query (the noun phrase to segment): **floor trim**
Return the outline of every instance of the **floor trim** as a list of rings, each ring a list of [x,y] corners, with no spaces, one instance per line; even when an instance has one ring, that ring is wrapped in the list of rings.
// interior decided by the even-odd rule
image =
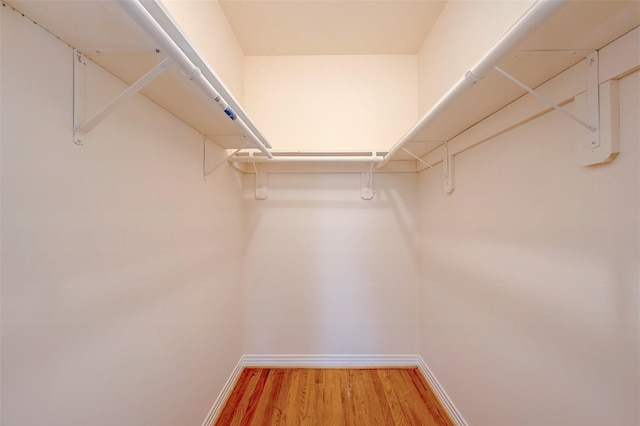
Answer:
[[[269,366],[280,367],[308,367],[313,368],[344,367],[407,366],[418,365],[416,355],[335,355],[244,355],[244,366],[260,366],[265,367]]]
[[[269,355],[251,354],[242,356],[213,405],[202,426],[212,426],[231,392],[242,370],[246,367],[301,367],[318,368],[359,367],[394,367],[417,366],[433,390],[453,421],[459,426],[469,426],[466,422],[433,373],[420,355]]]
[[[421,356],[418,355],[418,367],[444,407],[453,421],[458,426],[468,426],[468,424],[462,415],[430,369],[424,361]]]
[[[215,401],[206,418],[202,426],[212,426],[218,416],[231,392],[241,373],[244,368],[243,360],[244,356],[242,356],[229,377]]]

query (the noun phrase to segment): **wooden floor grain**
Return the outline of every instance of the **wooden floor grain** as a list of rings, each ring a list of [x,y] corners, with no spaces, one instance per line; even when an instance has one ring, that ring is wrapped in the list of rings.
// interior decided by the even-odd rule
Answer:
[[[334,425],[338,426],[363,425],[402,425],[449,426],[453,424],[417,368],[339,369],[273,368],[245,368],[241,374],[216,422],[217,426],[238,425]]]

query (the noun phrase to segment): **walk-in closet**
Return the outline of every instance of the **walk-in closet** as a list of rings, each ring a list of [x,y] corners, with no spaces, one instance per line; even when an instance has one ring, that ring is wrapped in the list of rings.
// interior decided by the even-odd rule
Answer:
[[[251,368],[318,368],[308,383],[340,376],[320,369],[348,368],[367,382],[372,367],[399,369],[401,377],[423,376],[452,423],[461,426],[638,426],[640,419],[640,1],[631,0],[3,0],[0,25],[1,203],[1,425],[6,426],[213,426],[243,372]]]

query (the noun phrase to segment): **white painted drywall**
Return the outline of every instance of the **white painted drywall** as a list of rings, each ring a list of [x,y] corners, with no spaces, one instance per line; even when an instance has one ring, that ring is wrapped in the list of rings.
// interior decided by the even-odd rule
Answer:
[[[413,55],[347,55],[343,56],[282,56],[246,57],[245,66],[245,100],[244,107],[251,118],[275,149],[338,150],[386,150],[406,132],[417,120],[417,57]]]
[[[591,167],[579,166],[574,152],[575,124],[557,113],[549,113],[455,156],[455,193],[444,195],[438,169],[420,174],[420,230],[423,259],[420,317],[420,352],[470,425],[635,425],[639,424],[640,370],[639,361],[640,247],[640,123],[640,72],[620,79],[621,153],[612,163]]]
[[[416,199],[417,176],[413,174],[375,174],[375,200],[363,201],[360,197],[360,174],[270,174],[269,179],[269,198],[260,202],[254,199],[254,177],[248,174],[245,180],[245,226],[246,248],[244,284],[244,351],[248,354],[415,354],[417,350],[418,269]]]
[[[244,95],[244,53],[218,0],[163,0],[162,3],[201,57],[205,60],[216,73],[238,102],[243,103]]]
[[[418,114],[423,115],[483,56],[522,15],[534,1],[528,0],[512,0],[508,1],[494,0],[463,1],[451,0],[446,3],[435,24],[427,36],[418,53],[418,93],[419,99]]]
[[[8,7],[2,7],[2,243],[2,425],[21,425],[200,425],[242,353],[241,278],[242,194],[239,177],[226,167],[214,172],[206,182],[202,178],[202,137],[183,123],[140,95],[87,135],[84,147],[72,143],[72,49]],[[93,110],[123,90],[123,84],[96,66],[86,65],[87,101]],[[211,142],[209,152],[219,157],[223,152]]]

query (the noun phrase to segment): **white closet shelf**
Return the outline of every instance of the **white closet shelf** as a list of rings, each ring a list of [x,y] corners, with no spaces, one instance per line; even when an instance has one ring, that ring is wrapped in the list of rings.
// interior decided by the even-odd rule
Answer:
[[[387,171],[408,169],[404,165],[398,169],[389,163],[412,163],[415,172],[417,161],[436,148],[528,93],[493,68],[498,66],[531,88],[535,88],[581,61],[590,53],[596,51],[640,25],[640,2],[633,0],[584,1],[580,0],[538,0],[519,22],[455,85],[411,130],[386,153],[300,152],[274,152],[277,162],[315,162],[376,163],[376,167]],[[118,1],[64,0],[49,1],[10,0],[6,2],[128,84],[132,84],[166,57],[168,53]],[[237,149],[250,147],[243,131],[174,64],[145,87],[142,93],[224,148]],[[231,107],[265,148],[270,146],[214,72],[197,53],[157,0],[146,0],[141,3],[154,21],[202,73],[204,77]],[[264,162],[267,158],[242,150],[233,154],[231,162]]]
[[[97,1],[59,0],[53,1],[9,0],[5,2],[126,83],[131,85],[170,54],[143,26],[119,1]],[[194,66],[199,69],[207,83],[221,96],[240,120],[234,122],[220,106],[179,68],[180,61],[176,61],[168,70],[155,78],[141,90],[144,95],[223,147],[231,149],[247,146],[247,132],[242,131],[241,121],[266,148],[271,147],[251,122],[236,100],[214,72],[190,45],[184,36],[159,3],[155,1],[143,1],[142,13],[149,14]],[[132,2],[127,7],[139,5]]]
[[[436,103],[408,133],[392,147],[384,162],[377,164],[381,167],[391,160],[409,160],[413,157],[402,148],[420,158],[439,147],[433,142],[446,142],[528,93],[495,70],[494,66],[501,68],[531,88],[537,88],[545,82],[583,60],[589,55],[632,30],[640,25],[640,4],[637,0],[615,1],[553,1],[543,0],[534,5],[531,10],[547,8],[549,13],[541,10],[542,21],[534,23],[536,27],[524,28],[518,43],[510,43],[513,34],[506,35],[480,62],[470,69],[485,68],[486,74],[472,85],[462,76],[456,85]],[[505,52],[485,61],[492,51],[501,49]],[[519,22],[511,29],[519,33]],[[446,105],[439,109],[439,104]]]

